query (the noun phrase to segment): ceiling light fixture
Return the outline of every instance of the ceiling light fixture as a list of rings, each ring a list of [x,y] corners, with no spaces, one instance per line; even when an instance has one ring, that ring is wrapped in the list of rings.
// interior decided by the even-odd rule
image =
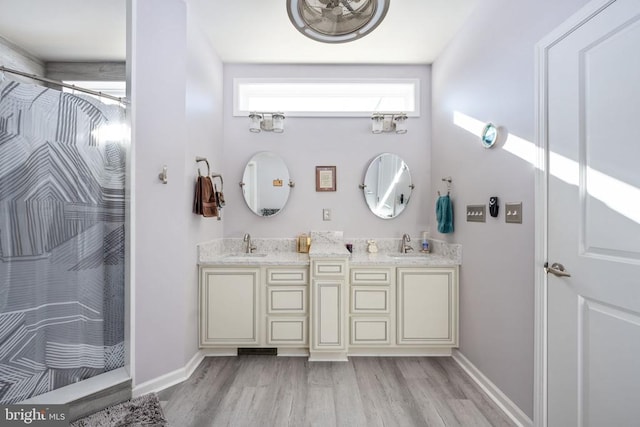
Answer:
[[[287,0],[287,10],[291,21],[299,32],[310,38],[325,43],[342,43],[356,40],[368,34],[376,28],[384,18],[387,12],[390,0]]]

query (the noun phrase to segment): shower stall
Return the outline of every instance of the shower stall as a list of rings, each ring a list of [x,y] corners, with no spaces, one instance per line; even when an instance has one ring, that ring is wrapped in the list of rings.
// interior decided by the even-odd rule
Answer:
[[[125,246],[127,198],[125,194],[125,180],[127,176],[128,130],[125,104],[107,104],[95,97],[64,92],[45,86],[17,82],[0,71],[0,405],[16,403],[125,366]]]

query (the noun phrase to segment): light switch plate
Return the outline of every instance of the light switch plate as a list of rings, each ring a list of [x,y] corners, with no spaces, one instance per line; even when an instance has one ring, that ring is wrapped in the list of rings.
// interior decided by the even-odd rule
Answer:
[[[517,223],[522,224],[522,202],[517,203],[505,203],[505,223]]]
[[[323,208],[323,221],[331,221],[331,209],[329,209],[325,208],[324,210]]]
[[[467,205],[466,210],[466,214],[467,222],[486,222],[486,205]]]

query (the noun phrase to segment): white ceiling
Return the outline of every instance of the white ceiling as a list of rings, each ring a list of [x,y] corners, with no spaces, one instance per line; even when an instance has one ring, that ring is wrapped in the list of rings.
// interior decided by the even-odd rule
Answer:
[[[392,0],[385,20],[369,35],[359,40],[343,44],[323,44],[307,38],[298,32],[289,21],[284,0],[187,0],[190,16],[199,22],[222,61],[228,63],[369,63],[402,64],[431,63],[455,33],[477,0]],[[126,0],[0,0],[0,35],[43,61],[116,61],[125,59],[126,27]]]
[[[0,0],[0,36],[8,40],[39,59],[46,61],[123,61],[126,55],[126,0]]]

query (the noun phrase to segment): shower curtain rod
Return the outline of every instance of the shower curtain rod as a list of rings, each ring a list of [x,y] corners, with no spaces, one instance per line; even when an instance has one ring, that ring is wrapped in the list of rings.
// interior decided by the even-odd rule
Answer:
[[[126,98],[117,97],[101,92],[83,88],[73,85],[67,84],[63,82],[38,76],[34,74],[27,73],[17,70],[8,68],[0,65],[0,72],[5,72],[14,74],[33,79],[39,81],[52,84],[86,93],[97,96],[109,99],[125,104],[129,103]]]

